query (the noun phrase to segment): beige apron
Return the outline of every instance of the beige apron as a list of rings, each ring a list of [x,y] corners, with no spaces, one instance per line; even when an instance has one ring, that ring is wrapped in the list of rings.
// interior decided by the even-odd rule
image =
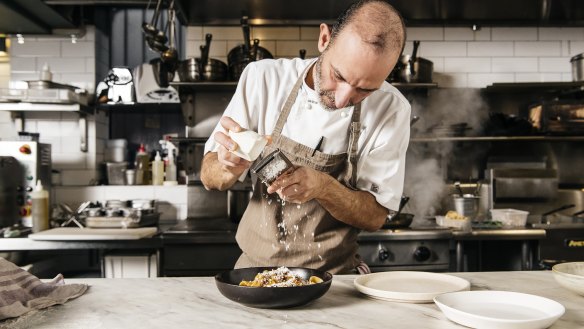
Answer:
[[[312,268],[337,273],[354,273],[361,262],[357,254],[357,237],[359,230],[334,218],[315,200],[300,204],[286,202],[280,199],[277,193],[269,194],[265,185],[258,178],[254,184],[253,195],[238,227],[236,239],[243,253],[236,264],[235,268],[262,266],[288,266]],[[349,188],[355,189],[356,184],[357,145],[360,134],[360,103],[354,107],[349,132],[348,152],[335,155],[323,153],[289,139],[281,134],[282,130],[300,89],[307,68],[300,76],[291,91],[277,120],[272,136],[273,143],[264,149],[262,157],[277,149],[281,150],[295,166],[305,166],[328,174],[336,178]],[[357,271],[363,273],[363,263]]]

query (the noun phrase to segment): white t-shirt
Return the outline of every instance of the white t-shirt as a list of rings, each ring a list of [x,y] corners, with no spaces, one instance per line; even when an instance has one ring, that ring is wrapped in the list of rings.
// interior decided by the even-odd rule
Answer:
[[[357,188],[371,193],[381,205],[388,209],[397,210],[403,190],[406,152],[409,140],[410,105],[403,95],[394,87],[384,81],[381,87],[366,98],[361,104],[361,120],[362,130],[358,143]],[[257,132],[262,135],[271,135],[283,106],[293,86],[306,67],[314,63],[316,59],[304,60],[296,59],[263,60],[247,65],[241,77],[235,93],[223,115],[231,117],[243,127]],[[314,148],[323,135],[324,139],[320,149],[323,153],[338,154],[348,151],[348,133],[353,107],[329,111],[325,110],[319,105],[317,93],[304,83],[297,97],[282,131],[283,135],[299,143]],[[224,131],[219,123],[205,146],[205,153],[215,150],[217,145],[212,136],[218,131]]]

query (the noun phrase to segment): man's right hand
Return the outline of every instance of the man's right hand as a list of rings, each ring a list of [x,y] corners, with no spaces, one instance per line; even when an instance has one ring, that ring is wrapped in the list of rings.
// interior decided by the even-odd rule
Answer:
[[[236,175],[241,175],[244,171],[250,167],[252,163],[230,152],[236,150],[238,146],[228,135],[220,131],[217,131],[214,136],[214,140],[220,145],[217,151],[218,155],[218,160],[223,166],[227,170]],[[220,120],[221,126],[227,131],[239,132],[244,130],[241,126],[230,117],[224,115]]]

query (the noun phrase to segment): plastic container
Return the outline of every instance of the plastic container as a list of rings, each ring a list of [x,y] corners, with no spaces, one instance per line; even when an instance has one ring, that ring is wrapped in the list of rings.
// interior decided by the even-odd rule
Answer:
[[[174,161],[174,154],[170,153],[168,157],[168,162],[166,166],[165,177],[164,185],[177,185],[177,170],[176,165]]]
[[[154,160],[152,163],[152,185],[163,185],[164,179],[164,164],[158,151],[157,152]]]
[[[504,227],[525,227],[529,213],[528,211],[524,211],[515,209],[490,209],[492,221],[500,221]]]
[[[151,175],[149,167],[150,159],[148,154],[146,151],[144,144],[141,143],[135,158],[135,167],[134,165],[136,171],[135,176],[135,183],[138,185],[149,185],[151,182]]]
[[[32,219],[32,230],[34,233],[50,229],[49,228],[49,195],[48,191],[44,189],[40,180],[37,180],[37,183],[34,189],[30,194],[32,201],[31,215]]]

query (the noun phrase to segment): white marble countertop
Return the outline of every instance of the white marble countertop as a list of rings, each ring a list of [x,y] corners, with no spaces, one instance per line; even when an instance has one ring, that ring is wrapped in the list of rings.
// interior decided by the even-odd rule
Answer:
[[[65,280],[69,283],[86,283],[91,286],[86,294],[63,305],[51,307],[16,319],[0,322],[1,328],[141,328],[364,328],[464,328],[447,319],[435,304],[409,304],[370,299],[359,293],[353,286],[354,275],[339,275],[334,277],[330,290],[321,298],[307,305],[291,309],[273,310],[250,308],[228,300],[219,293],[212,277],[135,279],[85,279]],[[468,279],[472,285],[472,290],[502,290],[528,293],[552,299],[564,305],[567,312],[550,328],[584,328],[584,298],[558,285],[549,271],[540,272],[502,272],[452,273],[457,276]]]

